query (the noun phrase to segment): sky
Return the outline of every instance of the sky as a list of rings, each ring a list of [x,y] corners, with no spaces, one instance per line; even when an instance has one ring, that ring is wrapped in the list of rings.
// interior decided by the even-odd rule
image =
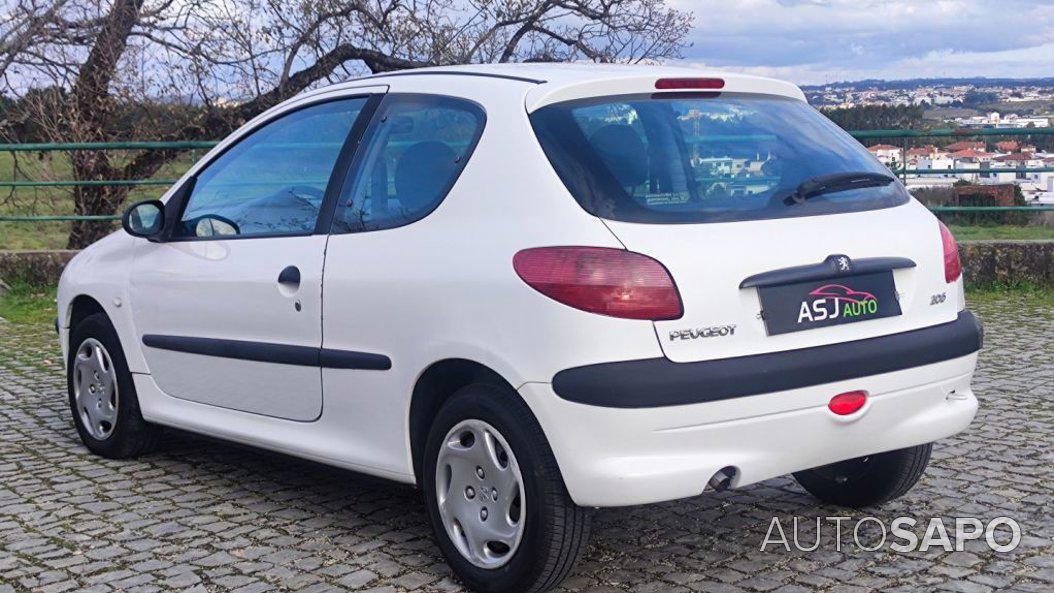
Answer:
[[[976,76],[1025,78],[1054,76],[1054,0],[668,0],[672,6],[694,12],[696,22],[688,41],[693,45],[685,50],[685,63],[782,78],[802,85],[873,78],[896,79]]]

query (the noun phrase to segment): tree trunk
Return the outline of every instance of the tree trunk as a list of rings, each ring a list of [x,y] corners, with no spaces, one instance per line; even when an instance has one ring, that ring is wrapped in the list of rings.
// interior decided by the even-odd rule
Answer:
[[[71,137],[87,142],[99,142],[108,139],[107,125],[111,120],[113,105],[109,87],[127,45],[129,36],[137,23],[144,0],[115,0],[111,9],[86,60],[80,69],[72,94],[72,117]],[[74,212],[79,215],[112,215],[128,193],[129,186],[78,186],[74,192]],[[104,151],[76,151],[71,153],[71,160],[76,179],[80,181],[100,181],[113,180],[119,177]],[[72,249],[83,248],[109,233],[113,224],[103,221],[73,221],[67,245]]]
[[[78,186],[73,192],[75,215],[112,215],[125,199],[130,188],[126,186]],[[84,181],[103,180],[113,180],[116,173],[104,151],[79,151],[72,153],[71,160],[76,179]],[[110,233],[113,229],[113,223],[106,221],[72,221],[66,248],[73,249],[80,249],[85,247]]]
[[[87,215],[114,214],[116,207],[112,205],[112,197],[108,196],[110,188],[98,186],[89,186],[87,187],[78,187],[74,192],[74,210],[76,215]],[[92,221],[76,220],[71,223],[67,245],[67,249],[81,249],[108,235],[114,228],[114,224],[109,221]]]

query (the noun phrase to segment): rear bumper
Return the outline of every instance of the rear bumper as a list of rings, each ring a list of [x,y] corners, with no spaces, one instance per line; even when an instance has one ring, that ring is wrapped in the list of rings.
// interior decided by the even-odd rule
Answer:
[[[886,336],[788,351],[680,364],[663,358],[605,363],[578,367],[561,371],[553,378],[552,385],[556,394],[569,401],[597,406],[624,408],[675,406],[728,399],[787,390],[918,367],[977,353],[982,344],[983,331],[979,321],[970,311],[962,311],[954,322]]]
[[[557,395],[550,383],[526,383],[519,391],[533,410],[548,437],[572,499],[582,506],[618,506],[656,502],[699,495],[715,472],[731,465],[737,472],[731,487],[739,487],[793,472],[847,459],[927,443],[947,437],[966,429],[976,414],[978,403],[970,385],[976,362],[981,333],[971,314],[964,314],[956,324],[970,322],[977,345],[964,355],[953,347],[941,351],[939,362],[904,364],[906,368],[863,376],[864,364],[848,363],[853,377],[827,380],[817,384],[747,396],[705,399],[707,388],[689,390],[701,395],[696,404],[616,407],[582,404]],[[867,406],[850,416],[836,416],[826,406],[833,394],[862,389],[870,393]],[[651,401],[654,394],[645,387],[633,394],[637,400]],[[637,386],[662,377],[640,377],[628,381]],[[627,397],[621,386],[619,398]]]

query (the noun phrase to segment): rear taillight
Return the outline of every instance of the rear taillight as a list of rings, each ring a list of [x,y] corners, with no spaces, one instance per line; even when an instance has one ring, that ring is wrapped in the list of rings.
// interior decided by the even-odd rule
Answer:
[[[944,271],[946,282],[950,283],[958,279],[962,273],[962,268],[956,240],[950,231],[944,224],[939,222],[941,236],[943,249]]]
[[[679,318],[683,314],[681,299],[672,278],[664,266],[650,257],[621,249],[590,247],[542,247],[522,250],[515,255],[513,261],[514,269],[523,281],[536,290],[561,303],[588,312],[622,318],[648,320],[666,320]]]
[[[656,80],[655,88],[659,90],[691,90],[695,89],[714,90],[722,89],[726,83],[723,79],[715,78],[664,78]]]

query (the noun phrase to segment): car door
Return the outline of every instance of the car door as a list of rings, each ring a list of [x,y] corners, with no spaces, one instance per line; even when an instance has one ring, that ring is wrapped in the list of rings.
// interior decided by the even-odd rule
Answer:
[[[166,206],[166,229],[160,242],[144,242],[137,251],[131,276],[131,305],[149,371],[161,390],[173,397],[236,410],[301,421],[316,420],[323,407],[319,357],[321,352],[322,274],[327,236],[317,231],[333,201],[327,194],[332,178],[345,167],[377,97],[355,96],[314,103],[282,114],[253,129],[199,170]]]
[[[373,466],[397,471],[405,465],[405,433],[395,428],[405,425],[410,381],[424,368],[416,366],[414,333],[424,328],[417,320],[441,313],[441,302],[430,308],[416,307],[407,295],[428,293],[437,274],[428,264],[442,247],[441,238],[427,231],[428,216],[440,206],[468,162],[483,129],[486,117],[481,107],[470,101],[444,96],[389,93],[378,108],[338,199],[326,256],[323,323],[325,352],[359,353],[359,362],[338,368],[326,364],[322,369],[328,413],[338,414],[347,430],[348,450]]]

